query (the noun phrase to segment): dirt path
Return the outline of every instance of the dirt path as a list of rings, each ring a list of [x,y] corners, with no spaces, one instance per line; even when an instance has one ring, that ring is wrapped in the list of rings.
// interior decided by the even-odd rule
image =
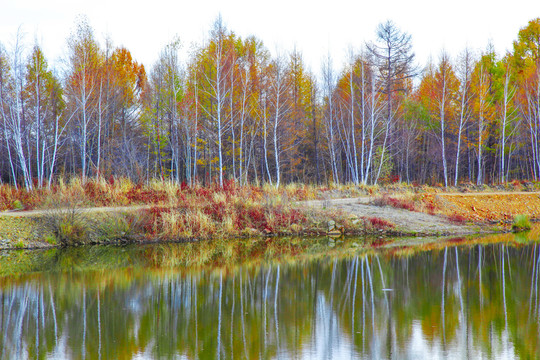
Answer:
[[[132,206],[106,207],[79,208],[74,209],[78,212],[85,213],[92,213],[115,212],[129,212],[143,210],[153,208],[160,205],[134,205]],[[0,212],[0,217],[32,217],[44,215],[51,211],[46,209],[44,210],[24,210],[8,211]],[[63,209],[56,209],[53,211],[60,211],[64,210],[68,211],[73,209],[67,208]]]
[[[388,206],[380,206],[370,205],[370,201],[374,198],[366,197],[359,197],[357,198],[307,201],[298,203],[299,206],[307,206],[315,208],[335,208],[360,217],[377,217],[388,221],[396,225],[396,230],[401,232],[413,234],[437,234],[442,235],[453,234],[458,235],[478,233],[483,231],[478,226],[462,225],[455,224],[442,217],[400,209]]]

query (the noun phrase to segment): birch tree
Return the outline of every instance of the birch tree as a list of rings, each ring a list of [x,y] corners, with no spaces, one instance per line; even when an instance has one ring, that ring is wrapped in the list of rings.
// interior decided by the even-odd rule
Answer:
[[[18,187],[15,162],[11,151],[10,136],[8,125],[8,115],[10,111],[9,108],[11,94],[10,73],[10,61],[7,53],[1,43],[0,45],[0,114],[2,118],[2,134],[8,156],[9,167],[11,176],[11,180],[16,188]]]
[[[470,119],[471,113],[471,106],[470,102],[472,97],[471,90],[471,79],[474,63],[470,49],[465,49],[463,53],[462,53],[458,62],[457,71],[457,76],[459,83],[458,96],[459,104],[459,108],[457,124],[458,133],[457,134],[457,141],[455,163],[454,186],[457,186],[459,175],[459,165],[463,132]]]
[[[287,94],[289,90],[289,84],[285,59],[279,56],[269,65],[269,94],[270,112],[272,127],[272,136],[274,152],[275,180],[275,186],[278,188],[281,180],[281,170],[280,155],[282,151],[281,140],[284,132],[281,126],[285,118],[288,114],[290,110],[290,103]]]
[[[8,150],[13,149],[18,161],[18,167],[21,171],[23,176],[24,186],[30,190],[33,188],[31,166],[29,148],[25,146],[28,139],[28,126],[25,112],[24,95],[24,90],[26,75],[26,67],[23,59],[24,55],[23,35],[20,28],[16,36],[11,54],[8,58],[9,65],[9,71],[2,80],[7,85],[2,88],[2,113],[5,139]],[[12,169],[14,167],[11,152],[9,154]],[[14,182],[16,182],[15,174],[15,170],[13,169]]]
[[[83,19],[77,26],[75,33],[68,40],[69,57],[68,62],[68,72],[65,86],[69,109],[74,115],[78,129],[77,128],[80,150],[81,172],[83,181],[85,181],[89,170],[89,144],[91,136],[91,131],[92,121],[96,115],[97,107],[97,98],[100,88],[99,70],[100,52],[99,46],[94,38],[93,31],[87,21]]]
[[[361,69],[362,109],[363,128],[367,127],[365,139],[366,144],[365,157],[365,162],[363,159],[363,177],[362,184],[367,184],[370,176],[374,179],[372,175],[372,169],[375,146],[376,139],[380,136],[381,131],[380,128],[382,108],[381,106],[380,93],[378,92],[375,67],[368,57],[363,61]]]
[[[225,111],[230,89],[228,85],[229,73],[232,69],[229,62],[230,52],[226,42],[229,35],[220,15],[214,23],[211,35],[209,54],[212,68],[210,73],[204,72],[206,90],[207,94],[211,99],[212,108],[203,107],[204,111],[214,124],[217,139],[219,183],[221,187],[223,186],[224,174],[224,142],[223,140],[226,127],[226,115]]]
[[[531,171],[535,180],[540,179],[540,74],[540,18],[535,18],[519,31],[518,38],[513,45],[514,50],[513,57],[513,61],[517,72],[516,76],[519,80],[518,100],[517,100],[519,111],[527,126],[528,130],[529,144],[531,164]]]
[[[339,175],[337,163],[337,154],[336,143],[337,139],[334,103],[334,89],[336,85],[336,81],[331,57],[328,55],[324,62],[322,67],[323,85],[323,94],[326,104],[326,109],[324,117],[324,121],[328,144],[330,159],[330,163],[332,174],[332,178],[335,183],[339,183]]]
[[[510,160],[506,161],[507,147],[508,140],[514,133],[516,129],[514,122],[515,117],[514,115],[513,100],[515,93],[515,88],[511,82],[511,70],[508,58],[502,60],[499,66],[501,66],[503,71],[503,92],[499,111],[500,113],[500,133],[499,174],[501,183],[505,183],[507,180],[506,172]],[[508,156],[512,153],[508,150]]]
[[[58,144],[55,134],[56,121],[61,117],[63,108],[62,91],[59,81],[48,68],[48,64],[40,47],[36,43],[26,65],[26,79],[24,89],[24,95],[27,117],[30,123],[28,136],[33,138],[33,143],[35,158],[35,164],[37,183],[39,187],[43,186],[48,177],[48,168],[54,167],[51,155],[56,153],[55,148]],[[31,141],[30,137],[27,142]]]
[[[435,72],[428,75],[432,80],[427,83],[430,88],[431,98],[428,100],[430,104],[427,106],[435,107],[432,114],[438,134],[437,138],[441,147],[441,160],[442,164],[444,185],[448,186],[447,144],[448,121],[452,118],[454,108],[455,94],[457,83],[449,57],[447,53],[443,51],[440,58],[439,64]]]
[[[490,86],[488,68],[489,58],[494,54],[489,54],[483,56],[476,66],[473,77],[473,86],[475,95],[474,108],[477,124],[477,139],[476,143],[477,157],[477,185],[483,184],[484,180],[484,168],[483,163],[484,149],[487,136],[486,130],[490,115],[491,106],[492,102],[490,96]]]

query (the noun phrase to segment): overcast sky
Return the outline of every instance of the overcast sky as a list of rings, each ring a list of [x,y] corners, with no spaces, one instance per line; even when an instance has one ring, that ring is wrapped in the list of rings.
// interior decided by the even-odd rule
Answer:
[[[334,67],[339,70],[346,59],[349,46],[358,49],[364,42],[374,40],[376,25],[391,18],[401,30],[411,34],[418,63],[424,66],[431,55],[436,60],[443,48],[455,57],[466,45],[475,50],[484,50],[491,39],[499,55],[510,50],[520,28],[526,26],[529,20],[540,16],[540,0],[456,0],[452,1],[422,0],[355,1],[343,0],[324,1],[316,0],[273,0],[267,1],[249,0],[212,0],[200,1],[132,0],[128,1],[100,0],[3,0],[0,6],[0,41],[9,50],[19,26],[24,31],[26,41],[30,46],[36,38],[42,46],[51,64],[65,54],[66,40],[73,28],[78,14],[86,15],[100,43],[108,33],[116,46],[122,45],[129,49],[136,60],[143,63],[148,69],[155,62],[161,48],[178,34],[187,52],[191,43],[201,43],[207,36],[212,23],[220,12],[227,27],[242,37],[254,35],[263,40],[266,47],[273,53],[290,51],[295,47],[302,52],[304,61],[315,73],[319,73],[321,60],[329,51],[334,60]]]

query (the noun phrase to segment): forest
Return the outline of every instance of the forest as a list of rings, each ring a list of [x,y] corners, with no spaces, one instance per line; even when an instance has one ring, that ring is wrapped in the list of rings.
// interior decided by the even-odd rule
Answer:
[[[212,25],[207,41],[187,51],[176,38],[163,48],[156,63],[150,69],[137,62],[126,48],[118,47],[108,38],[100,45],[89,22],[79,18],[66,43],[66,56],[56,69],[50,66],[39,44],[29,45],[19,32],[10,49],[0,43],[0,182],[28,189],[47,187],[60,178],[126,177],[140,184],[157,178],[186,184],[265,183],[277,186],[292,182],[373,184],[391,182],[453,186],[459,183],[494,184],[517,180],[537,181],[540,175],[540,18],[533,19],[519,31],[511,52],[499,55],[488,42],[483,51],[464,48],[460,54],[449,54],[443,50],[425,66],[416,64],[412,37],[389,21],[378,25],[373,41],[355,45],[359,50],[349,52],[347,65],[336,72],[330,54],[324,59],[320,77],[307,69],[299,50],[273,56],[260,40],[252,36],[243,39],[227,28],[219,16]]]

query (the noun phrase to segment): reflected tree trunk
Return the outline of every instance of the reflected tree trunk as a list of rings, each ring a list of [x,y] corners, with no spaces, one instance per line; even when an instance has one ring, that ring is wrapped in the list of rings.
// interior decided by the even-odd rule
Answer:
[[[222,273],[220,273],[219,291],[219,295],[218,316],[218,325],[217,338],[216,357],[217,359],[221,359],[221,333],[222,311],[222,281],[223,281],[222,277]]]
[[[98,358],[101,359],[101,351],[102,347],[101,340],[101,309],[100,292],[98,288],[97,295],[97,311],[98,331]]]
[[[277,268],[276,283],[275,287],[274,306],[274,319],[276,331],[276,341],[277,353],[277,357],[280,358],[280,346],[279,331],[278,312],[277,314],[278,306],[278,294],[280,275],[280,267],[278,264]]]
[[[354,344],[355,335],[356,335],[355,323],[356,293],[357,289],[358,271],[358,256],[356,256],[354,261],[355,265],[354,272],[354,282],[353,295],[351,305],[351,335],[352,343]],[[351,347],[351,359],[355,358],[354,357],[354,347]]]
[[[445,288],[446,284],[445,281],[447,261],[447,252],[448,248],[445,248],[444,257],[443,269],[442,282],[442,286],[441,315],[442,328],[443,336],[443,345],[445,348],[446,344],[445,321]]]

